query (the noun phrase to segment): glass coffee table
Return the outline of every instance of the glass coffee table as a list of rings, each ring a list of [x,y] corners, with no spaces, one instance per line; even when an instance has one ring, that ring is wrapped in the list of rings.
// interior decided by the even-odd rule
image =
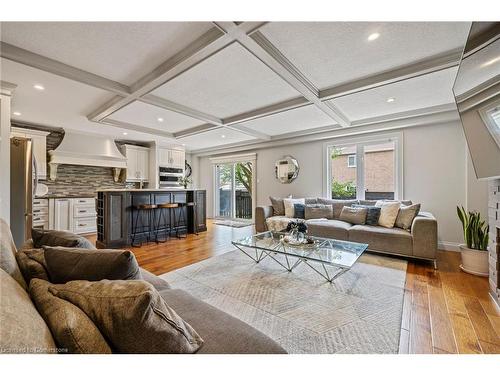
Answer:
[[[301,245],[292,245],[284,241],[285,233],[268,231],[233,241],[232,244],[242,252],[253,260],[258,263],[268,257],[290,272],[300,264],[305,264],[311,268],[329,282],[331,282],[342,274],[350,269],[368,247],[368,244],[358,243],[318,237],[310,237],[314,242],[313,244]],[[282,256],[281,261],[277,257],[278,255]]]

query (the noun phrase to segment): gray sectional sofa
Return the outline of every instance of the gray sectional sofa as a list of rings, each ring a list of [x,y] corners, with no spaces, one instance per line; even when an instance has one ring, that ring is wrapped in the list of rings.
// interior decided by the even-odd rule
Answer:
[[[362,225],[354,225],[338,219],[342,206],[349,206],[356,203],[367,205],[374,205],[376,201],[357,201],[328,200],[336,206],[333,219],[323,220],[306,220],[309,235],[363,243],[369,244],[368,250],[373,252],[389,254],[432,261],[436,268],[437,234],[437,221],[430,212],[419,212],[418,216],[413,220],[410,230],[398,228],[388,228],[380,226]],[[273,205],[256,207],[255,218],[256,232],[264,232],[270,230],[268,226],[269,220],[278,220],[286,222],[294,219],[274,215]],[[306,198],[306,204],[313,204],[319,201],[326,201],[322,198]],[[411,204],[411,201],[402,201],[403,204]]]
[[[4,220],[0,219],[0,278],[1,284],[0,293],[0,353],[57,353],[62,348],[57,348],[49,328],[37,310],[27,291],[28,286],[21,272],[16,259],[16,247],[12,240],[10,229]],[[197,353],[218,354],[244,354],[248,353],[261,354],[276,354],[287,353],[284,349],[270,338],[247,324],[208,304],[199,300],[182,290],[172,289],[168,283],[162,279],[141,268],[142,278],[153,285],[170,307],[195,329],[204,340],[204,344]],[[29,248],[33,242],[29,241],[23,248]],[[148,354],[148,348],[144,348],[143,352]]]

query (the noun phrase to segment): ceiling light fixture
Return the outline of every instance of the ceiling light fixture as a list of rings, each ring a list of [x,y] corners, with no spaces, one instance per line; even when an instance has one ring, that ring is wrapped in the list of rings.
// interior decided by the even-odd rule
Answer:
[[[367,41],[373,41],[379,38],[380,34],[378,33],[373,33],[369,35],[367,39],[369,40]]]
[[[158,122],[162,122],[165,120],[161,117],[158,117],[157,120]]]
[[[387,103],[391,103],[395,101],[395,98],[394,97],[390,97],[386,99]]]
[[[35,84],[33,87],[37,90],[41,91],[45,90],[44,86],[40,84]]]
[[[500,56],[497,57],[492,59],[482,64],[481,67],[484,67],[489,66],[495,63],[500,61]]]
[[[127,132],[123,132],[123,135],[128,135],[128,133]]]
[[[226,138],[226,135],[222,134],[221,137],[222,138]]]
[[[13,115],[17,116],[21,116],[21,112],[15,111],[14,110]]]

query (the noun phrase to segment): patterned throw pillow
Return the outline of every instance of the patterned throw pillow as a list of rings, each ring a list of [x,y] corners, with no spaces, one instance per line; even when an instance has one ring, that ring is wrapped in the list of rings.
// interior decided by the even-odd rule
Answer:
[[[305,217],[305,204],[296,203],[295,205],[294,203],[294,218],[304,219]]]
[[[418,214],[420,210],[421,204],[414,204],[409,206],[401,206],[398,214],[396,220],[395,226],[406,230],[410,229],[414,219]]]
[[[285,216],[289,218],[293,218],[294,216],[294,205],[297,204],[305,204],[305,199],[303,198],[291,199],[293,198],[286,198],[282,201],[284,202],[285,210]]]
[[[376,207],[371,205],[354,205],[351,207],[356,207],[365,208],[367,209],[367,213],[366,220],[365,224],[368,225],[376,226],[378,225],[381,209],[380,207]]]
[[[314,204],[310,205],[308,203],[305,207],[305,219],[309,220],[310,219],[333,219],[333,206],[329,205],[319,204]]]
[[[352,200],[329,199],[326,198],[318,198],[318,203],[322,204],[331,205],[332,205],[333,209],[333,218],[337,220],[340,216],[343,207],[347,206],[348,207],[352,206],[353,204],[357,204],[358,202],[356,199]]]
[[[365,208],[359,207],[351,207],[343,206],[339,219],[346,222],[356,225],[364,225],[366,221],[367,211],[369,211]]]
[[[270,196],[269,198],[273,207],[273,216],[285,216],[285,210],[284,201],[283,203],[284,198],[278,198],[272,197]],[[291,195],[290,195],[286,198],[290,198],[293,196]]]

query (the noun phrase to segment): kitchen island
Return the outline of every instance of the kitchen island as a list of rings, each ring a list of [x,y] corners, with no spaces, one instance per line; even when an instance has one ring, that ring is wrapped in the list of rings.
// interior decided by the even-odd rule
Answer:
[[[206,191],[199,189],[109,189],[97,191],[97,248],[120,248],[132,246],[132,236],[135,228],[136,242],[143,242],[146,238],[155,239],[154,229],[158,222],[158,215],[156,211],[151,215],[146,212],[136,209],[140,204],[185,203],[194,203],[194,206],[181,205],[182,207],[176,208],[176,218],[183,214],[185,221],[180,223],[176,220],[174,221],[172,215],[164,215],[161,221],[161,225],[169,225],[170,236],[180,233],[193,233],[206,231]],[[138,220],[140,226],[135,225]]]

